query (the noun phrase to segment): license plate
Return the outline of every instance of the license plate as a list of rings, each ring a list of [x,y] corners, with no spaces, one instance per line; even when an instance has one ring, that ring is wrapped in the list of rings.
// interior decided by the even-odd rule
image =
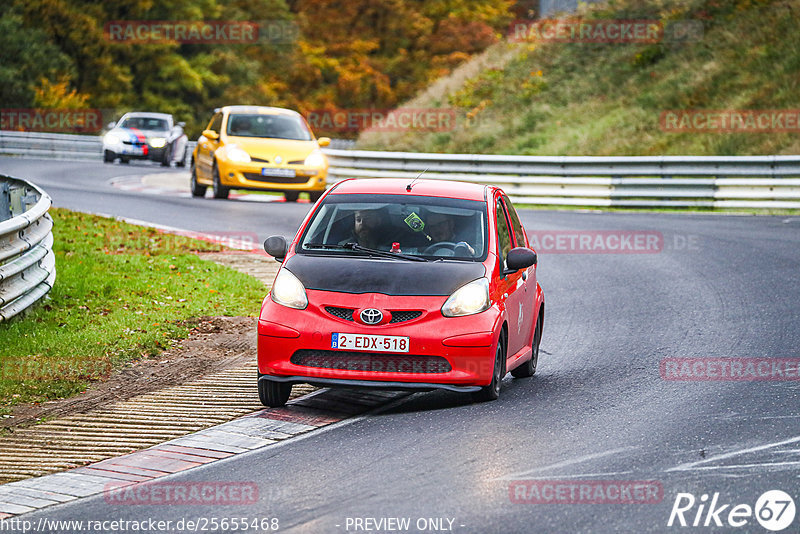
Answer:
[[[129,148],[127,147],[123,147],[122,154],[131,155],[142,155],[143,153],[143,148],[139,147],[133,147]]]
[[[275,177],[295,177],[296,173],[295,169],[279,168],[262,168],[261,173],[262,176]]]
[[[391,336],[339,333],[333,333],[331,340],[331,349],[350,349],[377,352],[409,352],[409,338],[404,336]]]

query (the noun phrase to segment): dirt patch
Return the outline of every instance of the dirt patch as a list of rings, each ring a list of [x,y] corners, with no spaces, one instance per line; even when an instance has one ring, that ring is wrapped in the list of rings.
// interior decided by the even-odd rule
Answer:
[[[43,418],[47,419],[85,412],[98,407],[177,384],[214,372],[243,365],[256,359],[256,317],[205,317],[188,321],[196,325],[191,331],[189,337],[181,342],[179,347],[165,351],[154,357],[139,360],[114,373],[107,381],[92,384],[86,392],[73,397],[37,404],[26,404],[15,407],[10,417],[1,420],[0,427],[5,428],[24,426]]]

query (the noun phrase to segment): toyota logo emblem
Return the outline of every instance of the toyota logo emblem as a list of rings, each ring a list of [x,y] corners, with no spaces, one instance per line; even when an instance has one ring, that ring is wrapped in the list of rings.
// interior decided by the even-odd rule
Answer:
[[[275,159],[275,163],[280,164],[281,164],[283,160],[281,156],[276,156]]]
[[[361,310],[360,316],[361,320],[366,324],[370,325],[374,325],[379,323],[383,320],[383,315],[381,311],[377,309],[371,308],[369,309]]]

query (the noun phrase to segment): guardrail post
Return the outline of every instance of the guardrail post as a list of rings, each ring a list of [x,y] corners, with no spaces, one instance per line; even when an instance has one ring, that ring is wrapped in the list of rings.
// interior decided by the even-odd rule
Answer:
[[[11,218],[12,216],[11,212],[10,193],[10,184],[6,182],[2,182],[0,185],[0,222]]]

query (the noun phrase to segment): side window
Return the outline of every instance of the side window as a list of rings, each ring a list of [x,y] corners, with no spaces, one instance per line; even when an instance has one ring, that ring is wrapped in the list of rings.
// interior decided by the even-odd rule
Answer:
[[[221,133],[222,123],[222,113],[216,113],[212,118],[210,123],[208,129],[212,130],[218,133]]]
[[[496,223],[498,234],[499,255],[500,257],[502,269],[505,271],[507,254],[512,249],[512,242],[508,224],[506,217],[504,208],[501,199],[498,198],[496,205]]]
[[[525,241],[525,234],[517,212],[506,195],[504,195],[503,198],[515,236],[516,247],[526,247],[527,245]]]

